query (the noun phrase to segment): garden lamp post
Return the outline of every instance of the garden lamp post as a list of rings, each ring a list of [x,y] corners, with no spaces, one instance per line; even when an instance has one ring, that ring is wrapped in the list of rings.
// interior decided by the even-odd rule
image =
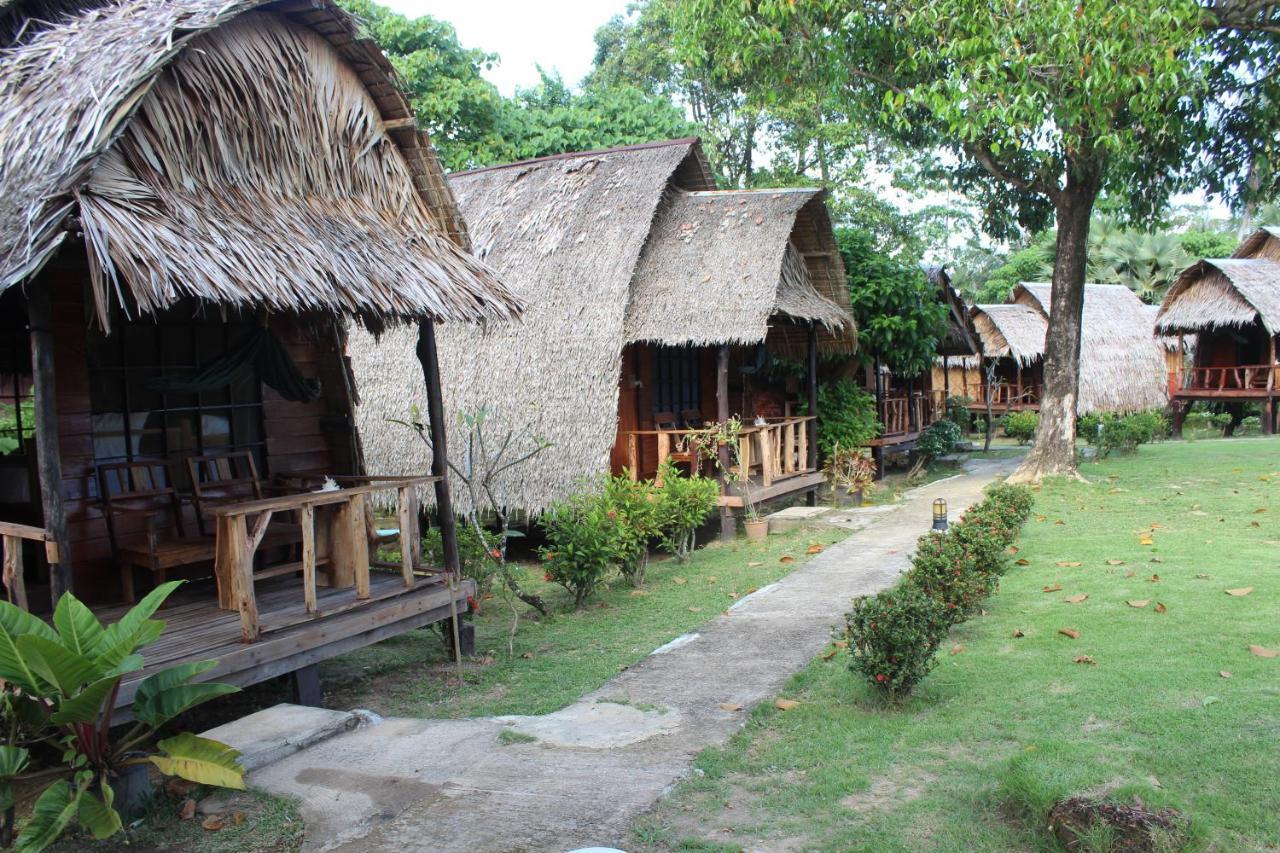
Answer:
[[[940,531],[944,532],[948,530],[948,512],[946,499],[938,498],[933,501],[932,508],[933,514],[932,529],[936,531]]]

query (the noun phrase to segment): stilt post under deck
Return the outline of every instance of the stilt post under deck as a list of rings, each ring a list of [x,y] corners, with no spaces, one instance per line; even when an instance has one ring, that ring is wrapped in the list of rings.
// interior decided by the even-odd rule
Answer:
[[[943,362],[944,394],[944,401],[950,398],[949,381],[949,360],[947,355],[943,355]]]
[[[1276,375],[1277,341],[1276,336],[1270,336],[1269,341],[1269,352],[1267,382],[1267,398],[1263,406],[1262,431],[1263,435],[1273,435],[1276,427]]]
[[[876,411],[881,419],[885,419],[883,384],[878,356],[873,362],[873,385],[875,397]],[[872,452],[876,467],[875,479],[879,480],[885,476],[885,450],[881,443],[874,447]]]
[[[69,560],[68,530],[62,491],[62,477],[56,395],[54,352],[50,298],[47,284],[37,284],[28,289],[28,316],[34,385],[34,402],[36,453],[43,514],[43,526],[51,535],[56,546],[57,560],[50,560],[50,602],[55,606],[63,593],[71,591],[72,581]]]
[[[815,320],[810,322],[807,332],[807,390],[809,415],[814,416],[818,414],[817,337],[817,328]],[[818,462],[817,433],[817,420],[800,427],[808,430],[806,468],[811,471],[816,470]],[[809,506],[817,506],[818,492],[816,487],[807,493],[806,501]]]
[[[728,381],[730,349],[726,344],[718,348],[717,359],[717,418],[720,423],[726,422],[730,418]],[[736,535],[736,520],[732,507],[720,506],[721,540],[732,540]],[[725,473],[731,464],[729,447],[721,446],[718,451],[719,459],[721,489],[723,493],[727,484]],[[749,473],[744,471],[742,475],[745,480]]]

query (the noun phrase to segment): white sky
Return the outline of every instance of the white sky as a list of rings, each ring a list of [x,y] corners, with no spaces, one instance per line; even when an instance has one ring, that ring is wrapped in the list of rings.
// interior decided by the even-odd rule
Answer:
[[[627,0],[379,0],[384,4],[409,17],[427,15],[453,23],[463,46],[499,54],[501,63],[485,74],[504,95],[511,95],[516,87],[530,87],[538,82],[537,64],[549,70],[557,69],[568,84],[576,86],[590,69],[594,51],[594,32],[614,15],[625,12]]]

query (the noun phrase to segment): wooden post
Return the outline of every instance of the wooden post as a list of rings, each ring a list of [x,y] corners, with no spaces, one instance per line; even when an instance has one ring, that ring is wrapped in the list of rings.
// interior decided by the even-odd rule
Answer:
[[[811,321],[807,332],[807,369],[806,373],[808,402],[808,414],[814,417],[818,416],[818,400],[817,327],[816,322]],[[816,471],[818,466],[817,430],[817,420],[810,420],[801,427],[805,438],[805,466],[808,471]],[[806,503],[810,506],[817,506],[818,493],[816,488],[809,491],[806,496]]]
[[[950,397],[949,372],[949,358],[944,353],[943,358],[944,382],[944,401]]]
[[[921,427],[918,410],[916,403],[914,378],[908,378],[906,381],[906,400],[907,410],[908,432],[913,433],[919,431]]]
[[[879,360],[877,356],[873,361],[873,384],[877,413],[882,421],[882,425],[887,432],[886,414],[884,407],[884,393]],[[875,479],[882,479],[885,473],[885,452],[883,444],[878,444],[873,447],[872,455],[876,465],[876,472]]]
[[[305,609],[307,613],[315,613],[317,609],[316,590],[315,508],[310,504],[304,504],[299,510],[299,519],[301,530],[301,554]]]
[[[9,602],[24,610],[29,610],[24,579],[23,550],[23,539],[19,537],[6,535],[3,539],[3,579],[7,590]]]
[[[446,428],[439,373],[439,367],[433,320],[424,320],[419,323],[419,337],[417,347],[417,354],[424,373],[427,393],[429,425],[432,448],[431,474],[439,478],[435,484],[436,501],[445,567],[451,573],[459,573],[460,565],[456,536],[455,521],[448,485]]]
[[[627,451],[628,467],[631,480],[635,483],[639,478],[639,457],[638,436],[632,432],[627,435]]]
[[[728,378],[729,374],[730,349],[726,344],[718,348],[717,359],[717,418],[722,424],[730,419]],[[736,519],[731,507],[721,505],[720,512],[721,539],[725,541],[733,539],[736,535]],[[722,494],[728,490],[724,472],[728,470],[731,464],[729,447],[721,446],[718,450]],[[743,471],[741,475],[744,481],[744,489],[749,472]]]
[[[416,518],[416,509],[413,505],[414,486],[406,486],[398,489],[398,510],[400,533],[401,561],[402,579],[405,586],[410,589],[414,584],[414,549]]]
[[[70,553],[66,515],[62,492],[62,476],[57,409],[53,335],[50,299],[47,282],[28,287],[28,319],[34,386],[34,405],[37,466],[43,514],[43,526],[57,546],[58,560],[49,565],[51,603],[55,605],[63,593],[72,590],[72,577],[69,564]]]
[[[219,518],[218,542],[225,541],[226,573],[230,582],[232,603],[240,616],[243,642],[252,643],[258,639],[260,631],[253,576],[253,560],[249,547],[246,517],[242,515],[227,515]]]
[[[1269,340],[1269,359],[1267,367],[1267,398],[1263,407],[1262,432],[1265,436],[1274,434],[1276,415],[1275,380],[1277,351],[1276,336],[1271,336]]]

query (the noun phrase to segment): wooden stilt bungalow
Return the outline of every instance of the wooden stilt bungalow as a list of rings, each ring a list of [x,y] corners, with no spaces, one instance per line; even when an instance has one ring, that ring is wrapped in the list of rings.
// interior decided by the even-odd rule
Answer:
[[[449,417],[485,411],[496,435],[536,436],[551,445],[500,483],[494,498],[510,509],[536,514],[608,471],[650,478],[690,430],[737,414],[745,420],[742,451],[756,501],[814,490],[821,479],[815,456],[816,362],[819,351],[851,353],[856,340],[840,261],[821,190],[717,191],[697,139],[685,139],[595,152],[575,153],[458,174],[450,179],[480,255],[502,273],[529,306],[519,329],[493,329],[477,340],[446,330],[439,337]],[[419,465],[418,452],[389,419],[403,418],[418,398],[398,378],[410,341],[393,333],[380,347],[367,337],[352,346],[361,392],[360,427],[370,465]],[[805,364],[805,380],[787,379],[771,368],[780,357]],[[741,504],[740,495],[725,493],[722,504]]]
[[[1189,404],[1201,400],[1243,406],[1252,404],[1260,406],[1263,433],[1272,434],[1279,429],[1277,401],[1280,397],[1280,357],[1277,352],[1280,334],[1280,229],[1263,228],[1244,240],[1230,259],[1204,259],[1184,271],[1167,293],[1157,316],[1155,330],[1157,335],[1176,336],[1180,341],[1195,340],[1190,365],[1177,364],[1168,376],[1168,390],[1174,406],[1174,429],[1179,432]]]
[[[466,234],[432,149],[377,47],[358,38],[353,20],[333,3],[236,0],[15,2],[0,10],[0,385],[18,420],[11,451],[0,458],[0,512],[5,584],[9,600],[40,613],[69,590],[111,619],[134,590],[168,578],[191,578],[161,613],[169,629],[146,653],[149,667],[214,657],[219,665],[202,676],[243,685],[297,670],[312,674],[317,661],[465,610],[467,585],[445,582],[440,567],[424,566],[415,546],[417,488],[431,482],[447,504],[442,456],[397,479],[369,476],[352,422],[357,392],[344,350],[350,320],[372,330],[413,327],[423,356],[415,380],[432,404],[433,430],[443,436],[433,330],[436,321],[504,321],[518,316],[520,302],[486,265],[465,252]],[[399,500],[404,559],[388,571],[372,564],[368,498],[389,491]],[[125,707],[146,670],[127,677],[116,703]]]
[[[1043,361],[1047,318],[1042,312],[1027,304],[1007,304],[974,305],[970,316],[982,347],[982,357],[976,383],[965,386],[964,395],[972,399],[971,410],[986,412],[989,403],[992,412],[1001,414],[1011,411],[1038,410],[1040,393],[1043,382]]]

